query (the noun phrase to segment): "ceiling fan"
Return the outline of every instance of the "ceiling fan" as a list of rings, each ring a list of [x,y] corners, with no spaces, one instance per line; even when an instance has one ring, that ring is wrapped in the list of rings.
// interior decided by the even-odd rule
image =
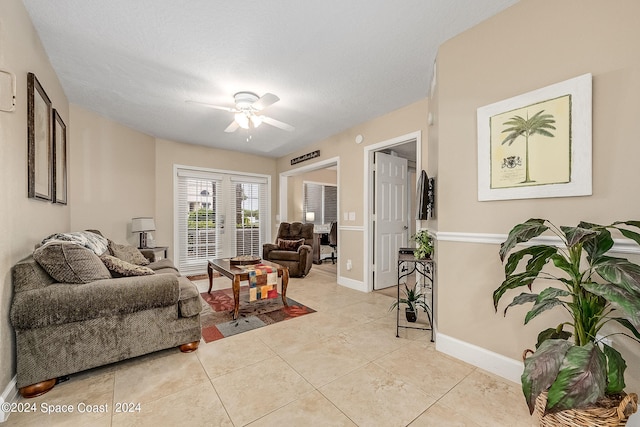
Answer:
[[[204,106],[211,108],[230,112],[235,114],[234,120],[224,131],[230,134],[240,128],[246,129],[257,128],[261,123],[265,123],[283,130],[290,131],[296,130],[293,126],[264,115],[258,114],[267,107],[279,101],[279,97],[271,93],[267,93],[261,97],[252,92],[243,91],[234,94],[235,108],[214,105],[196,101],[186,101],[190,103]]]

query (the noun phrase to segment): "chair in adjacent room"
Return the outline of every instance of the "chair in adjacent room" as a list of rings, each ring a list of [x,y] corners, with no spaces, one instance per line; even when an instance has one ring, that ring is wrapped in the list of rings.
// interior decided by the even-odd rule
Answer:
[[[329,234],[329,245],[332,249],[331,260],[332,260],[332,264],[335,264],[335,260],[337,259],[337,222],[332,222]]]

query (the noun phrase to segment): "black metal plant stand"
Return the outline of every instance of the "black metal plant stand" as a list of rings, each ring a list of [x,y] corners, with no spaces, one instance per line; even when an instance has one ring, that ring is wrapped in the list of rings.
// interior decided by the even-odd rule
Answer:
[[[398,254],[397,269],[398,274],[397,295],[397,301],[396,336],[399,337],[399,328],[410,329],[431,330],[431,342],[434,342],[434,330],[433,323],[434,315],[433,311],[434,303],[434,262],[430,259],[416,259],[412,253],[403,253],[402,251]],[[423,290],[430,290],[430,305],[426,300],[425,295],[425,303],[427,303],[428,309],[426,312],[429,322],[429,328],[416,326],[400,325],[400,306],[399,302],[400,296],[400,288],[401,280],[415,273],[416,285],[418,282],[418,278],[423,276],[424,280]]]

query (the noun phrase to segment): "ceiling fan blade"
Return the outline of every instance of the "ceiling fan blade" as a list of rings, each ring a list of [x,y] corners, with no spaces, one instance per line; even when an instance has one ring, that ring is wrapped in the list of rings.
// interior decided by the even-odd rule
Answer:
[[[252,104],[252,106],[255,110],[260,111],[269,106],[280,100],[280,98],[276,95],[269,93],[264,94],[262,97]]]
[[[226,128],[224,132],[228,133],[232,133],[236,131],[239,127],[239,125],[235,120],[233,121],[232,121],[230,125]]]
[[[295,128],[294,127],[290,125],[272,118],[266,116],[260,115],[261,118],[263,122],[280,129],[285,130],[290,132],[295,130]]]
[[[203,106],[209,108],[221,110],[234,113],[239,112],[235,108],[219,106],[201,102],[191,100],[187,100],[186,103],[198,105]]]

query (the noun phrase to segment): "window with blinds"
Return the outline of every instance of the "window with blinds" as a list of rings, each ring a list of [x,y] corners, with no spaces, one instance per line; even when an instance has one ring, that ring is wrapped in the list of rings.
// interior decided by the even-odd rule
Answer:
[[[235,232],[235,243],[236,255],[250,255],[261,256],[261,252],[262,244],[266,242],[266,231],[269,223],[261,219],[265,216],[268,210],[268,193],[266,180],[252,179],[245,177],[235,176],[231,178],[232,185],[229,186],[230,193],[230,200],[234,200]]]
[[[303,188],[304,194],[303,218],[307,222],[311,222],[315,224],[326,224],[337,221],[337,186],[333,185],[322,184],[307,182],[303,182]],[[313,213],[314,221],[309,221],[305,219],[308,218],[307,213]]]
[[[178,169],[177,188],[176,222],[178,253],[178,267],[182,274],[196,274],[206,272],[208,259],[230,257],[238,255],[253,255],[260,256],[262,246],[268,238],[269,204],[268,178],[197,170]]]

